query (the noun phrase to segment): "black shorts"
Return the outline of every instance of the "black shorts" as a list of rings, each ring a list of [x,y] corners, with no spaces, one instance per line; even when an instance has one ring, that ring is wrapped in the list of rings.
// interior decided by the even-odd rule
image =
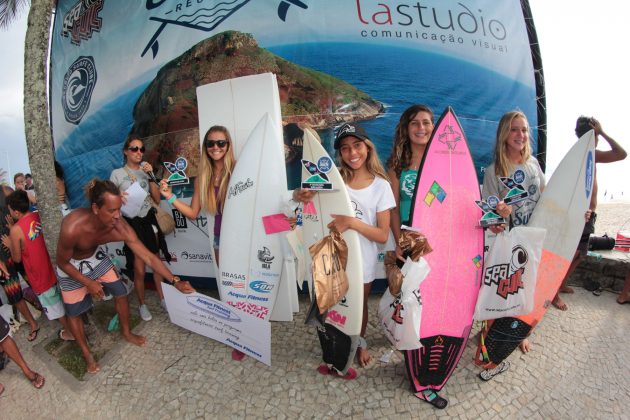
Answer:
[[[595,226],[597,215],[595,212],[592,212],[591,216],[588,222],[586,222],[579,242],[577,250],[582,254],[586,254],[588,250],[588,245],[590,236],[595,233]]]
[[[9,337],[10,330],[10,326],[8,322],[1,316],[0,317],[0,342],[4,341],[4,340],[8,335]]]

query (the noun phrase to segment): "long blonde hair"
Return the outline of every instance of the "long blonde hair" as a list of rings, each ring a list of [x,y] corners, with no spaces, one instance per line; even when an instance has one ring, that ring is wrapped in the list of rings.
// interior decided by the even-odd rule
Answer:
[[[389,182],[389,180],[379,158],[374,144],[368,139],[362,140],[366,145],[368,149],[368,154],[365,165],[370,174],[381,177]],[[341,157],[340,149],[337,149],[336,156],[338,163],[339,171],[345,183],[350,182],[353,178],[354,174],[354,170],[345,163]]]
[[[510,133],[512,121],[517,118],[522,118],[526,122],[528,129],[528,139],[521,153],[523,163],[527,162],[531,156],[531,148],[530,144],[531,140],[531,130],[527,118],[523,112],[519,111],[510,111],[503,115],[499,123],[497,130],[494,157],[495,171],[495,175],[500,176],[508,176],[511,172],[513,165],[510,161],[507,155],[507,140]]]
[[[216,214],[219,208],[223,209],[228,188],[229,180],[232,174],[235,162],[232,139],[230,134],[226,127],[216,125],[209,128],[204,137],[200,151],[201,155],[199,167],[198,183],[201,208],[212,214]],[[214,162],[208,154],[205,143],[210,133],[219,132],[225,135],[226,140],[228,140],[227,150],[223,158],[223,168],[220,177],[220,182],[218,196],[215,195],[213,179],[215,174]]]
[[[409,106],[402,114],[396,128],[394,138],[394,145],[390,156],[387,162],[387,167],[393,171],[399,178],[403,169],[410,166],[412,157],[411,144],[409,137],[408,127],[410,123],[416,116],[419,112],[425,112],[429,114],[433,123],[434,117],[433,111],[428,106],[420,104]]]

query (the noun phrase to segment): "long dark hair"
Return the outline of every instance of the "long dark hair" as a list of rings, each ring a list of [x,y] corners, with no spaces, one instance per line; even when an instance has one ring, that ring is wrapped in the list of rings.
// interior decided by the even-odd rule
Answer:
[[[432,110],[428,106],[421,104],[415,104],[406,109],[401,115],[399,122],[396,127],[394,138],[394,145],[387,163],[387,168],[395,172],[397,177],[400,177],[402,170],[410,165],[412,156],[411,145],[409,138],[408,128],[409,124],[416,116],[420,112],[426,112],[431,116],[431,120],[434,121],[434,115]]]

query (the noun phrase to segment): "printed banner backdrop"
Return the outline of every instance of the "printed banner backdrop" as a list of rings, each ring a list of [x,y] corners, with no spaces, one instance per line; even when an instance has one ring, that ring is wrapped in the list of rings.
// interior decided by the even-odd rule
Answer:
[[[284,123],[309,124],[316,128],[331,154],[334,128],[345,121],[360,121],[376,144],[382,162],[390,155],[395,127],[403,110],[415,103],[427,103],[438,117],[448,104],[456,110],[471,145],[481,182],[483,168],[491,162],[498,120],[507,110],[520,109],[527,115],[533,130],[534,147],[544,168],[545,137],[544,91],[534,28],[527,0],[424,1],[328,0],[150,0],[131,2],[119,0],[59,0],[53,32],[50,91],[52,127],[57,159],[64,168],[68,193],[73,208],[86,204],[81,187],[93,177],[108,179],[112,170],[123,165],[122,144],[130,133],[144,139],[148,150],[144,158],[156,168],[158,177],[170,174],[162,164],[184,156],[190,163],[185,173],[194,179],[200,152],[195,87],[229,78],[267,72],[276,74],[280,90]],[[179,262],[184,260],[184,252],[213,257],[209,243],[188,237],[191,227],[206,223],[199,218],[168,238],[169,247]],[[285,129],[288,189],[299,185],[301,144]],[[178,275],[212,276],[210,261],[177,266]],[[192,182],[183,188],[185,195],[192,196]]]

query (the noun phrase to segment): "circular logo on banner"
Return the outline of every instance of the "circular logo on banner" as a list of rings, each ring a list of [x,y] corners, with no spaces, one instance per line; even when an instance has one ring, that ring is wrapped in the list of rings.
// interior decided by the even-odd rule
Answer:
[[[77,126],[89,108],[92,93],[97,80],[97,73],[93,58],[90,56],[81,56],[70,66],[64,77],[62,92],[62,106],[64,110],[65,120]]]
[[[519,169],[520,170],[516,170],[513,175],[513,179],[516,183],[520,184],[524,182],[525,178],[525,173],[524,171]]]
[[[495,209],[499,202],[499,198],[497,196],[493,195],[492,195],[487,198],[487,203],[490,208]]]
[[[318,170],[322,173],[328,173],[332,168],[333,163],[331,159],[327,156],[324,156],[320,157],[317,163]]]

